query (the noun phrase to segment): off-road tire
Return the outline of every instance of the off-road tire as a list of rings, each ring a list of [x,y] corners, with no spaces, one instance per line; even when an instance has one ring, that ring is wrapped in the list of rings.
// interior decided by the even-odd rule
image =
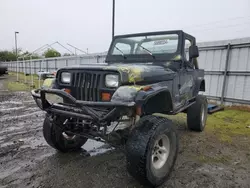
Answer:
[[[194,104],[187,109],[187,125],[189,129],[194,131],[201,132],[204,130],[206,124],[207,116],[207,105],[208,107],[207,99],[206,97],[202,95],[198,95],[196,98],[196,100],[195,104]]]
[[[62,129],[57,125],[60,124],[62,125],[65,120],[66,119],[62,118],[58,119],[56,123],[53,123],[51,120],[49,115],[46,115],[43,125],[43,135],[47,143],[52,147],[57,150],[61,152],[65,152],[74,151],[81,149],[82,146],[86,143],[88,139],[83,137],[75,136],[75,138],[71,140],[66,139],[63,135],[63,133]]]
[[[137,123],[134,129],[129,136],[128,140],[126,144],[126,149],[127,169],[131,176],[132,176],[142,184],[149,186],[158,186],[164,183],[167,179],[173,169],[177,157],[178,151],[178,139],[177,132],[172,122],[166,118],[149,115],[141,118]],[[169,144],[169,151],[167,156],[164,161],[159,169],[154,168],[153,156],[153,151],[155,151],[155,145],[157,140],[162,137],[168,138]]]

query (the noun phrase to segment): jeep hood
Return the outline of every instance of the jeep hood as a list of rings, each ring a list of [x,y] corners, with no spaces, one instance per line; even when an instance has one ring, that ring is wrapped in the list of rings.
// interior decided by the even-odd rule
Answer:
[[[70,70],[68,69],[87,70],[93,70],[112,71],[119,72],[121,77],[121,82],[124,83],[137,83],[137,84],[142,82],[146,84],[147,83],[152,83],[161,81],[172,80],[176,73],[170,69],[164,68],[165,67],[156,65],[148,64],[144,64],[138,63],[140,64],[94,64],[82,65],[74,67],[69,68],[69,67],[62,69]]]

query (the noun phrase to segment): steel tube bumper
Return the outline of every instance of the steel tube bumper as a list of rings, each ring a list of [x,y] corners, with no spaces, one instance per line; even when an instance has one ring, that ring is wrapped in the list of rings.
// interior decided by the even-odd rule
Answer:
[[[40,89],[36,90],[32,90],[31,93],[34,99],[38,106],[38,107],[47,112],[64,116],[84,119],[86,120],[90,120],[98,122],[105,121],[110,119],[125,108],[132,108],[136,105],[135,104],[134,102],[102,102],[88,101],[84,101],[76,100],[73,96],[62,90],[56,89]],[[50,104],[46,98],[46,93],[49,94],[53,94],[62,97],[64,101],[67,101],[67,103],[60,103]],[[92,108],[90,107],[107,107],[111,109],[113,109],[106,113],[107,114],[100,113]]]

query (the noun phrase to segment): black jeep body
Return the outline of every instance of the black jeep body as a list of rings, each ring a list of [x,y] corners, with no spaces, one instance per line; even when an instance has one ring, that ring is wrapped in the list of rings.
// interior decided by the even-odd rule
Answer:
[[[182,112],[188,113],[188,127],[193,130],[203,131],[206,120],[206,99],[198,95],[200,91],[205,91],[204,70],[199,69],[197,59],[199,54],[195,38],[185,32],[179,30],[171,31],[144,33],[115,36],[111,44],[104,64],[92,64],[61,68],[56,73],[55,84],[52,88],[33,90],[32,94],[38,106],[48,113],[44,123],[44,133],[46,141],[53,147],[61,151],[79,148],[89,139],[109,141],[107,129],[114,122],[119,122],[124,116],[132,122],[126,133],[120,137],[125,139],[129,173],[142,183],[155,186],[163,183],[171,171],[177,155],[178,146],[177,133],[169,120],[153,116],[152,114],[159,113],[173,115]],[[156,153],[154,148],[169,148],[170,153],[164,153],[169,156],[163,165],[158,160],[162,154],[163,149]],[[83,139],[77,141],[73,147],[66,147],[63,140],[73,139],[75,134]],[[63,98],[60,102],[51,102],[46,98],[49,93]],[[63,136],[52,136],[58,133],[58,125]],[[143,164],[142,171],[135,171],[138,166]],[[150,157],[152,152],[156,157]],[[137,122],[138,117],[142,119]],[[152,159],[152,164],[148,162]]]
[[[53,93],[61,96],[72,104],[87,106],[101,106],[105,107],[114,106],[131,106],[140,105],[142,108],[142,114],[162,113],[173,114],[183,111],[193,103],[199,91],[205,91],[204,70],[198,69],[195,63],[195,59],[187,59],[185,55],[185,39],[190,40],[191,44],[195,46],[196,44],[195,38],[181,31],[170,31],[164,32],[146,33],[131,35],[116,36],[111,45],[106,60],[107,64],[87,65],[82,65],[74,67],[68,67],[58,70],[56,77],[56,89],[41,90],[41,93]],[[136,55],[132,55],[125,58],[121,55],[112,55],[111,51],[117,39],[133,36],[146,36],[153,34],[157,35],[164,34],[178,34],[178,48],[176,52],[172,54],[155,55],[152,57],[148,54]],[[105,74],[116,74],[119,78],[119,85],[112,88],[105,86]],[[69,72],[71,75],[71,82],[66,84],[61,82],[61,72]],[[50,106],[43,97],[43,110],[47,110],[53,112],[53,108],[57,109],[57,106]],[[111,97],[110,101],[102,100],[102,93],[109,93]],[[148,86],[152,87],[147,91],[141,90],[137,91],[137,87]],[[74,112],[67,114],[67,111],[62,111],[61,114],[71,116]],[[70,95],[61,89],[70,89]],[[32,96],[38,96],[34,90]],[[121,92],[118,88],[123,86]]]

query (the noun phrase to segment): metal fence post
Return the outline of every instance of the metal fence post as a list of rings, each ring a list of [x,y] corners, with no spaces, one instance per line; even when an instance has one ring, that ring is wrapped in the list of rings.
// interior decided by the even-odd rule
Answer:
[[[34,68],[34,72],[32,73],[37,74],[38,68],[38,64],[37,66],[38,62],[39,61],[33,61],[33,65],[36,66]]]
[[[38,80],[39,84],[38,82],[38,87],[41,88],[41,75],[39,75]],[[42,63],[42,60],[38,61],[40,62],[40,71],[41,71],[42,64],[41,66]]]
[[[27,81],[27,77],[26,74],[27,76],[26,66],[27,68],[26,64],[27,66],[27,62],[26,60],[25,62],[23,57],[24,66],[24,70],[25,82],[26,85]]]
[[[41,66],[42,60],[40,60],[39,63],[39,71],[41,71],[41,70],[42,66],[41,68],[42,64]]]
[[[34,86],[34,73],[33,75],[31,71],[31,84],[33,88]],[[35,62],[31,60],[33,59],[31,57],[30,62],[31,66],[29,67],[31,67],[33,63],[33,69],[35,66]],[[35,74],[35,71],[34,72]]]
[[[18,73],[19,69],[19,61],[16,61],[16,68],[17,78],[17,82],[19,82],[19,71]]]
[[[221,100],[221,104],[224,104],[224,100],[225,94],[226,84],[228,69],[229,65],[230,55],[231,44],[229,43],[227,46],[227,51],[225,65],[224,73],[223,82],[222,89]]]
[[[81,65],[82,63],[81,64],[83,57],[84,56],[78,56],[78,58],[77,65]]]
[[[46,60],[46,72],[48,72],[48,60]]]
[[[57,70],[57,59],[55,59],[55,70]]]
[[[99,63],[99,60],[100,56],[98,54],[96,57],[97,63]]]
[[[24,73],[24,66],[25,62],[24,64],[24,58],[23,58],[21,70],[21,73]]]

